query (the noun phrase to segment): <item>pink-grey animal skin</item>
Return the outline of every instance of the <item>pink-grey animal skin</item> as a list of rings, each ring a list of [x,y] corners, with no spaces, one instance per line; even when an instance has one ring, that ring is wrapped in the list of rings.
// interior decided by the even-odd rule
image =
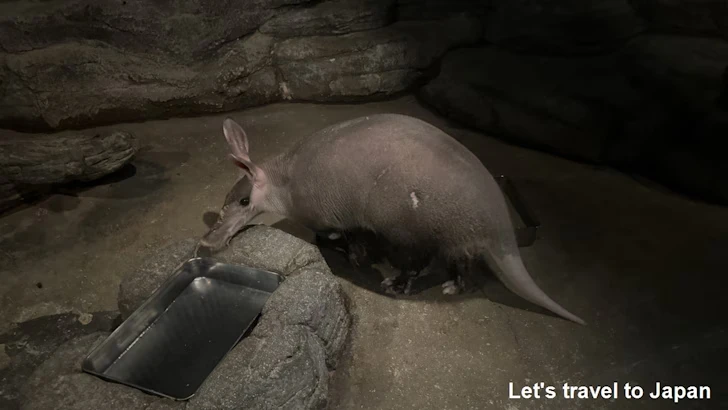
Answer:
[[[477,262],[484,262],[506,286],[517,295],[562,317],[581,324],[585,322],[556,303],[536,285],[522,262],[506,200],[497,182],[476,156],[456,140],[435,126],[413,117],[394,114],[379,114],[354,119],[327,127],[300,141],[283,153],[261,163],[253,162],[249,155],[249,141],[242,127],[229,117],[223,122],[223,131],[234,161],[244,173],[228,194],[219,220],[202,239],[199,246],[215,251],[222,249],[252,218],[264,212],[279,214],[318,232],[343,233],[360,230],[372,232],[394,246],[416,250],[433,257],[425,271],[447,266],[456,266],[455,279],[443,285],[445,294],[460,291],[463,277],[471,272]]]

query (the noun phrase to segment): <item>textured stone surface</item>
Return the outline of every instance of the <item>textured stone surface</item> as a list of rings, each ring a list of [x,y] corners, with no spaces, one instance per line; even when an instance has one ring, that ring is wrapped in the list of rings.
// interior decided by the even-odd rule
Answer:
[[[107,337],[109,333],[95,333],[69,341],[63,345],[33,373],[21,392],[24,398],[22,408],[24,410],[70,409],[77,410],[95,410],[104,408],[125,410],[154,408],[159,409],[181,408],[183,403],[176,403],[146,394],[138,390],[114,383],[109,383],[81,371],[81,364],[84,358],[93,348]]]
[[[39,190],[39,185],[57,184],[78,181],[86,182],[95,180],[115,172],[130,161],[137,150],[135,138],[131,134],[124,132],[107,132],[103,134],[95,134],[86,132],[76,133],[62,133],[58,135],[32,134],[21,134],[5,130],[0,133],[0,212],[34,194]]]
[[[135,138],[127,132],[109,132],[102,134],[76,133],[64,133],[60,135],[24,134],[5,131],[0,135],[0,173],[6,176],[10,181],[21,184],[46,184],[76,181],[91,181],[107,175],[119,169],[129,161],[138,149]]]
[[[616,55],[582,58],[544,57],[515,54],[492,47],[459,50],[446,54],[439,77],[423,88],[422,95],[427,102],[446,115],[482,130],[498,134],[512,141],[547,149],[560,154],[598,162],[609,156],[632,157],[642,142],[658,131],[660,110],[651,99],[637,92],[629,83],[628,78],[618,71],[619,61]]]
[[[29,0],[13,0],[0,4],[0,126],[20,130],[41,130],[86,127],[110,123],[232,110],[291,98],[290,86],[294,98],[322,101],[393,93],[410,87],[426,67],[449,48],[468,41],[478,33],[471,25],[421,22],[419,28],[392,26],[397,12],[393,0],[256,0],[249,2],[211,2],[204,0],[167,1],[150,3],[138,0],[92,2],[87,0],[48,1],[39,6]],[[275,44],[286,39],[299,40],[297,53],[309,46],[319,49],[336,47],[342,50],[338,63],[330,64],[330,55],[310,54],[308,61],[287,62],[282,68],[272,61],[271,50]],[[356,66],[369,61],[369,67]]]
[[[325,360],[326,354],[318,338],[303,326],[283,326],[266,329],[267,333],[262,331],[264,323],[260,323],[254,332],[240,343],[213,372],[190,403],[187,409],[291,409],[322,409],[326,407],[328,391],[328,371]]]
[[[292,37],[322,35],[335,35],[379,28],[391,23],[394,19],[393,6],[394,0],[331,0],[314,3],[311,7],[299,8],[294,8],[269,20],[261,26],[260,32],[277,37]]]
[[[392,94],[409,88],[436,59],[453,46],[476,42],[480,35],[480,28],[476,19],[460,15],[446,20],[429,22],[400,22],[376,31],[357,33],[342,36],[306,37],[290,39],[277,44],[274,50],[275,61],[279,66],[285,86],[287,98],[323,101]]]
[[[692,35],[702,35],[721,36],[728,40],[728,2],[721,0],[632,0],[631,2],[640,15],[648,22],[650,28],[659,32],[678,33]]]
[[[467,13],[480,19],[484,19],[491,9],[490,2],[485,2],[481,0],[397,0],[396,5],[396,13],[397,19],[402,21],[411,20],[435,20],[448,18],[461,13]]]
[[[67,313],[45,316],[16,324],[9,332],[0,335],[0,387],[0,408],[10,410],[19,408],[22,401],[20,393],[21,388],[31,376],[38,366],[46,360],[62,345],[68,341],[78,337],[102,331],[108,332],[114,329],[119,323],[119,317],[118,312],[96,312],[92,313]]]
[[[181,62],[162,54],[147,55],[131,52],[96,42],[70,42],[54,44],[20,53],[11,53],[1,57],[0,78],[4,79],[0,88],[1,123],[10,127],[33,128],[64,128],[212,111],[262,104],[274,100],[278,92],[274,71],[266,66],[272,41],[264,35],[254,34],[237,41],[223,44],[204,60]]]
[[[722,85],[720,95],[717,102],[718,108],[724,111],[728,111],[728,67],[727,65],[723,73],[722,80]]]
[[[327,363],[329,368],[336,368],[338,355],[345,347],[346,339],[351,322],[346,303],[346,299],[339,284],[333,275],[313,269],[307,269],[300,273],[288,278],[271,297],[263,312],[267,322],[272,323],[279,323],[285,326],[302,326],[313,331],[326,350]]]
[[[192,258],[196,243],[195,239],[186,239],[152,251],[142,259],[144,262],[132,272],[124,277],[119,285],[118,306],[123,318],[126,319],[135,310],[172,274],[174,270],[187,260]]]
[[[222,3],[207,0],[161,1],[151,3],[141,0],[126,0],[122,2],[111,0],[92,1],[84,0],[61,1],[57,0],[46,1],[41,4],[30,1],[4,1],[0,10],[0,44],[3,50],[10,53],[25,52],[44,48],[54,44],[98,41],[113,47],[131,51],[166,55],[183,60],[193,57],[200,57],[216,51],[222,43],[233,41],[255,31],[260,24],[273,15],[272,9],[286,2],[275,0],[255,0],[251,2],[226,1]]]
[[[318,249],[310,243],[277,229],[262,225],[250,227],[233,238],[228,247],[215,254],[214,258],[227,263],[240,264],[280,273],[288,276],[293,275],[303,270],[315,270],[325,273],[331,272]]]
[[[512,49],[543,54],[573,54],[592,53],[612,49],[643,30],[643,24],[627,0],[548,0],[535,2],[528,0],[494,0],[492,4],[493,12],[489,13],[486,25],[486,38],[494,43]]]
[[[724,153],[728,151],[728,112],[716,109],[686,124],[678,122],[677,132],[668,144],[656,146],[644,156],[641,168],[646,174],[655,179],[672,186],[685,193],[728,206],[728,178],[722,177],[728,174],[728,159]],[[687,128],[688,132],[679,132]]]
[[[623,52],[624,64],[630,74],[647,90],[668,99],[672,103],[687,111],[700,112],[709,111],[717,102],[724,86],[724,77],[728,64],[728,41],[717,38],[709,38],[668,35],[643,35],[633,40]]]
[[[668,129],[659,140],[650,141],[638,166],[651,176],[680,190],[719,203],[728,204],[728,179],[714,177],[718,175],[725,175],[728,170],[728,159],[720,154],[728,150],[728,108],[725,104],[728,66],[728,42],[719,38],[690,37],[670,35],[649,35],[636,38],[624,52],[624,64],[633,84],[644,93],[657,96],[669,108],[669,114],[665,119]]]

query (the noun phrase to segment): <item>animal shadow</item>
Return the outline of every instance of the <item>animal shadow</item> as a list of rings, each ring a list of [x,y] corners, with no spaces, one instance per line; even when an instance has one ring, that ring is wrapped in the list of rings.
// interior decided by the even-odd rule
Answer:
[[[203,214],[202,219],[203,223],[210,229],[214,226],[220,217],[220,213],[216,212],[208,211]]]
[[[8,203],[0,213],[3,217],[34,206],[38,206],[54,213],[61,213],[75,209],[80,205],[84,193],[95,187],[114,184],[132,178],[136,173],[136,167],[129,162],[116,171],[98,179],[86,182],[74,181],[64,183],[44,184],[15,184],[14,189],[18,195],[17,199]]]
[[[329,239],[325,233],[315,233],[306,228],[287,219],[283,219],[270,226],[316,245],[333,274],[358,287],[380,295],[395,299],[442,303],[455,303],[472,298],[485,298],[495,303],[513,308],[556,317],[553,313],[519,297],[505,287],[486,266],[479,266],[469,277],[469,285],[463,293],[456,295],[443,295],[441,284],[450,279],[449,272],[445,270],[439,271],[417,278],[413,283],[408,295],[400,294],[394,295],[385,291],[381,284],[384,279],[397,273],[396,269],[382,260],[388,253],[388,244],[375,236],[362,232],[353,232],[336,239]],[[348,256],[350,243],[364,243],[367,250],[367,258],[359,261],[358,266],[354,266]],[[202,217],[208,227],[217,220],[219,213],[209,212]]]
[[[432,301],[440,303],[456,303],[471,298],[485,298],[495,303],[517,309],[555,317],[559,316],[541,307],[533,304],[513,293],[502,284],[484,262],[475,264],[474,269],[467,277],[467,286],[459,295],[443,295],[441,285],[451,279],[450,271],[444,268],[415,279],[408,295],[387,293],[381,285],[381,281],[398,273],[396,269],[382,260],[390,254],[387,250],[389,245],[374,237],[357,232],[348,238],[344,237],[332,240],[323,235],[316,235],[316,243],[333,273],[355,285],[381,295],[396,299],[420,301]],[[369,258],[354,267],[348,257],[350,243],[365,242]],[[415,262],[415,269],[422,267]],[[394,250],[395,255],[401,250]]]
[[[173,170],[189,160],[190,154],[186,152],[160,152],[154,151],[149,147],[142,147],[131,161],[115,172],[93,181],[85,182],[76,182],[63,185],[58,193],[90,198],[125,199],[146,197],[158,190],[169,181]],[[91,188],[106,186],[110,189],[100,191],[92,191]]]
[[[319,248],[323,256],[333,273],[355,285],[381,295],[391,298],[411,300],[436,300],[441,301],[443,297],[440,285],[449,280],[448,271],[437,271],[425,276],[420,276],[412,282],[408,294],[394,294],[386,291],[382,284],[383,279],[396,277],[401,271],[420,271],[426,264],[419,258],[415,257],[409,258],[409,252],[393,248],[380,238],[366,232],[350,232],[337,239],[329,239],[326,234],[317,234],[313,243]],[[364,248],[357,249],[356,266],[351,260],[349,254],[353,246],[359,245]],[[472,296],[467,294],[447,298],[453,301]]]

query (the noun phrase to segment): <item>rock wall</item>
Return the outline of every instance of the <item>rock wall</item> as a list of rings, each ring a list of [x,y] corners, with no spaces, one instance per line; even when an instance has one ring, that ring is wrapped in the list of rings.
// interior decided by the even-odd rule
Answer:
[[[650,28],[655,31],[666,33],[699,36],[715,36],[728,39],[728,3],[723,0],[631,0],[632,4],[642,17],[646,19]]]
[[[448,49],[478,41],[481,37],[479,20],[461,13],[442,14],[438,20],[397,21],[398,7],[394,0],[277,0],[221,1],[192,0],[147,2],[142,0],[52,0],[39,3],[28,0],[10,0],[0,5],[0,127],[29,131],[57,130],[155,118],[225,111],[283,100],[333,101],[394,94],[415,85],[425,70]]]
[[[50,135],[34,134],[22,134],[0,130],[0,213],[38,195],[53,185],[75,182],[90,182],[114,173],[132,160],[138,149],[134,136],[125,132],[108,132],[101,134],[74,131]]]
[[[423,99],[442,113],[469,125],[511,141],[581,160],[607,164],[646,174],[674,187],[711,201],[728,204],[728,157],[722,155],[728,148],[728,40],[726,36],[728,3],[723,1],[651,0],[609,0],[525,2],[520,1],[495,1],[484,33],[490,43],[450,51],[443,58],[439,75],[420,91]]]
[[[643,23],[627,0],[492,0],[493,11],[488,15],[486,27],[486,38],[492,43],[518,51],[539,54],[588,54],[612,49],[621,45],[625,39],[632,37],[643,30]]]

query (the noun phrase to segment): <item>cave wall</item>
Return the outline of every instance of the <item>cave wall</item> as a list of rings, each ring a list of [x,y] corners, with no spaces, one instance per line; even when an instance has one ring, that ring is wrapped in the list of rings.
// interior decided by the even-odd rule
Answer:
[[[40,2],[22,0],[0,2],[0,127],[32,131],[80,128],[109,123],[231,110],[284,100],[333,101],[390,95],[409,88],[448,49],[477,42],[481,37],[479,20],[458,12],[464,4],[443,7],[433,2],[431,16],[420,19],[397,19],[400,9],[394,0],[268,0],[234,1],[181,0],[176,1],[112,0],[55,0]],[[403,16],[411,12],[403,5]]]
[[[445,115],[504,139],[574,158],[636,170],[718,202],[728,203],[728,169],[725,158],[728,130],[728,2],[721,0],[350,0],[253,0],[245,1],[169,0],[150,2],[139,0],[8,0],[0,3],[0,128],[22,131],[47,132],[121,122],[226,111],[280,101],[363,101],[418,89],[423,100]]]
[[[728,95],[728,3],[721,0],[618,0],[560,1],[494,0],[484,26],[485,44],[450,51],[443,58],[439,75],[420,90],[422,98],[445,115],[507,140],[583,161],[608,165],[649,176],[679,190],[712,202],[728,204]]]

